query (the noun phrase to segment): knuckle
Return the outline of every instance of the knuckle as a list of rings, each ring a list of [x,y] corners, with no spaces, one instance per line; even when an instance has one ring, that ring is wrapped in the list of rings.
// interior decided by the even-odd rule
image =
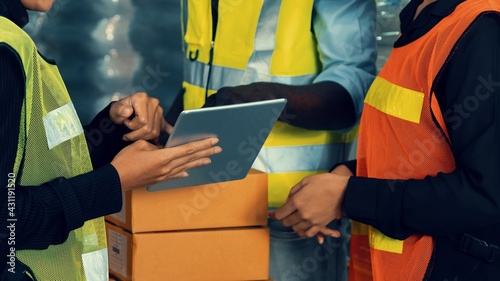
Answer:
[[[300,209],[297,210],[297,215],[299,216],[301,220],[308,222],[310,222],[311,219],[310,218],[309,214]]]
[[[186,150],[185,150],[187,154],[191,154],[195,152],[195,148],[193,144],[190,144],[186,146]]]
[[[149,123],[146,123],[141,129],[146,132],[148,133],[152,132],[153,128],[153,124]]]
[[[156,106],[160,104],[158,103],[160,103],[158,98],[151,97],[150,100],[151,103]]]
[[[139,116],[137,119],[138,122],[142,124],[147,124],[148,122],[148,118],[145,116]]]
[[[162,175],[167,175],[171,173],[173,169],[171,167],[167,166],[166,166],[161,169]]]
[[[294,208],[296,208],[300,207],[300,202],[296,197],[292,197],[290,200],[291,203]],[[302,210],[297,210],[297,212],[299,215],[302,214]]]
[[[190,163],[195,162],[195,160],[198,158],[194,155],[190,155],[188,161],[186,162]]]
[[[306,232],[305,235],[306,236],[309,238],[313,237],[314,236],[316,235],[311,231],[312,232]]]
[[[136,145],[140,147],[146,147],[147,143],[145,140],[138,140],[133,144]]]
[[[165,154],[165,150],[163,150],[164,153],[161,154],[160,160],[163,165],[167,165],[172,161],[172,157],[170,153],[166,152]]]
[[[142,98],[146,98],[149,96],[144,92],[138,92],[137,94],[136,92],[137,97]]]

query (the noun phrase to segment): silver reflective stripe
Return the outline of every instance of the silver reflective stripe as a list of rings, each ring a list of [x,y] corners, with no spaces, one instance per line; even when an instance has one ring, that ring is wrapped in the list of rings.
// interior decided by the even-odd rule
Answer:
[[[252,167],[258,170],[270,173],[301,172],[328,170],[337,163],[348,160],[349,156],[349,151],[351,151],[355,144],[352,143],[348,144],[337,144],[321,145],[299,146],[263,147]]]
[[[62,106],[49,112],[43,118],[43,122],[44,126],[49,150],[64,142],[81,134],[84,132],[76,111],[72,102],[70,102]]]
[[[231,68],[215,65],[212,66],[211,80],[208,87],[213,90],[217,90],[223,87],[244,85],[256,82],[272,82],[293,85],[303,85],[312,83],[318,74],[303,75],[301,76],[274,76],[270,75],[270,65],[273,52],[275,45],[276,32],[281,4],[281,0],[265,0],[259,18],[255,37],[254,50],[245,70]],[[187,83],[203,88],[207,88],[208,65],[203,63],[185,58],[184,67],[185,71],[184,76]],[[217,52],[216,46],[214,51]]]
[[[107,281],[109,276],[108,265],[108,252],[106,247],[104,249],[82,254],[82,262],[86,280],[99,281]]]
[[[297,76],[271,76],[270,74],[260,73],[254,70],[258,67],[256,63],[252,70],[243,70],[223,67],[215,65],[212,66],[211,81],[209,85],[209,89],[217,90],[223,87],[244,85],[258,81],[263,82],[273,82],[291,85],[304,85],[312,83],[317,74]],[[190,84],[204,89],[206,87],[208,72],[208,65],[197,61],[191,61],[185,57],[185,81]],[[262,64],[267,62],[261,61],[260,63]]]

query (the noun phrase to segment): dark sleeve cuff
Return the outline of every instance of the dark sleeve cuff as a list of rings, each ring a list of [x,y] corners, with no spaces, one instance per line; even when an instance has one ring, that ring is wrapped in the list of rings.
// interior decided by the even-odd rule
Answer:
[[[130,143],[122,140],[122,136],[132,131],[125,126],[113,123],[109,116],[109,113],[112,102],[109,105],[96,115],[89,125],[84,126],[85,135],[90,155],[94,169],[99,168],[106,164],[110,163],[116,154]]]
[[[339,163],[335,165],[331,168],[329,172],[333,171],[336,168],[341,165],[343,165],[347,167],[351,172],[354,175],[356,175],[357,160],[355,158],[354,160],[346,161],[348,162]]]
[[[115,213],[120,211],[122,206],[122,194],[119,176],[116,170],[111,164],[108,164],[103,167],[86,174],[80,175],[69,180],[73,186],[81,206],[81,219],[85,221],[109,214]]]
[[[404,239],[416,232],[407,228],[402,225],[402,209],[406,185],[405,181],[378,179],[355,177],[351,177],[348,183],[344,196],[343,209],[347,216],[356,221],[371,225],[389,237],[397,239]]]
[[[374,225],[376,221],[376,186],[372,185],[371,184],[372,179],[356,177],[350,177],[344,196],[343,205],[343,209],[347,216],[354,220],[370,225]]]

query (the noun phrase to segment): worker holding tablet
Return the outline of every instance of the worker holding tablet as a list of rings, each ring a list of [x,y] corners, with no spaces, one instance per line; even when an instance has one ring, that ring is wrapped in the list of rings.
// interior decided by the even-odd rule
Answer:
[[[362,109],[362,102],[376,71],[375,62],[375,1],[363,0],[319,0],[279,1],[208,0],[204,1],[187,1],[187,23],[185,37],[185,63],[184,92],[178,96],[166,119],[172,125],[181,110],[219,105],[223,105],[280,98],[285,98],[289,101],[252,167],[269,173],[269,208],[280,207],[285,201],[291,187],[306,176],[329,170],[334,164],[354,157],[357,128],[356,124]],[[346,248],[348,220],[342,220],[340,227],[345,235],[338,239],[329,237],[324,245],[320,246],[315,239],[304,239],[294,234],[291,228],[283,227],[280,222],[270,219],[269,224],[271,231],[270,277],[279,280],[346,280]],[[332,227],[339,228],[336,221]],[[315,270],[302,270],[311,267]]]

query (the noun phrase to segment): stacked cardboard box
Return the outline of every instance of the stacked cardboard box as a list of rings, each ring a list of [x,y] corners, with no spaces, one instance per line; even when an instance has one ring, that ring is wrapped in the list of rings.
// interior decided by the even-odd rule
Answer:
[[[161,280],[268,280],[269,252],[269,230],[265,227],[267,223],[267,174],[251,170],[248,176],[242,180],[155,192],[149,192],[144,189],[135,190],[124,194],[124,206],[121,212],[107,217],[108,244],[110,273],[122,281]]]

